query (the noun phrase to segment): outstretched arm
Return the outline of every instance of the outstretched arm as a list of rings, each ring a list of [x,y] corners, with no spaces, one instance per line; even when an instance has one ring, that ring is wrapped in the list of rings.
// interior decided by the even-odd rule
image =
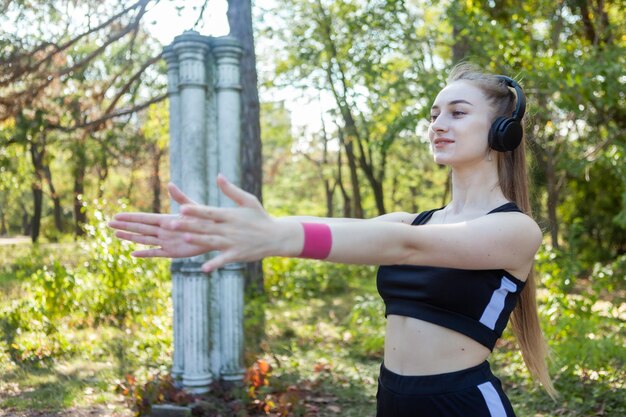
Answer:
[[[180,215],[149,213],[118,213],[108,225],[117,231],[114,236],[122,239],[154,247],[133,252],[133,256],[142,257],[162,257],[179,258],[199,255],[215,249],[216,237],[208,238],[203,241],[193,241],[193,237],[189,233],[201,234],[210,231],[215,222],[210,219],[202,219],[202,215],[213,208],[200,205],[189,198],[178,188],[173,184],[168,184],[168,190],[173,200],[183,206]],[[288,224],[304,222],[332,224],[330,223],[364,222],[364,219],[336,218],[327,218],[308,216],[296,216],[273,219],[266,213],[256,197],[240,189],[227,181],[221,175],[218,179],[218,184],[227,196],[237,203],[240,209],[238,213],[243,215],[247,209],[253,218],[260,217],[261,225],[264,221],[271,220]],[[402,222],[410,223],[415,216],[408,213],[393,213],[366,220],[369,221]],[[241,224],[242,229],[253,230],[256,224]],[[256,250],[248,255],[248,260],[256,259]],[[188,227],[176,227],[176,225],[188,224]]]
[[[541,232],[532,219],[520,213],[499,213],[456,224],[412,227],[402,222],[391,222],[371,221],[328,223],[332,238],[332,247],[326,259],[331,262],[378,265],[391,264],[410,264],[472,269],[506,269],[524,278],[541,240]],[[220,176],[217,182],[221,191],[239,206],[234,208],[223,208],[184,204],[181,208],[182,218],[165,221],[163,227],[171,231],[186,232],[183,237],[185,242],[220,252],[218,256],[204,264],[203,269],[209,271],[231,262],[250,261],[269,256],[301,257],[305,239],[302,223],[293,219],[274,219],[265,212],[256,198],[227,181],[224,177]]]

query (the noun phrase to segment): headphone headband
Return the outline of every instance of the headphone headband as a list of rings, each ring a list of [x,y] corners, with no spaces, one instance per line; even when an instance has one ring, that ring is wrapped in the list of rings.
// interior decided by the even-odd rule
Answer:
[[[513,112],[512,117],[518,120],[522,119],[525,113],[525,108],[526,106],[524,93],[521,87],[516,81],[511,78],[507,76],[501,75],[496,75],[496,78],[502,81],[509,87],[513,88],[516,93],[516,106]]]

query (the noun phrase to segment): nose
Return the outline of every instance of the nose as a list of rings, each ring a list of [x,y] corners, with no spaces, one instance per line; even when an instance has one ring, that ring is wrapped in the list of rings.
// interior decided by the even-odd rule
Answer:
[[[441,116],[443,115],[439,115],[433,122],[431,122],[430,128],[435,132],[444,132],[448,130],[447,124],[444,121],[444,117]]]

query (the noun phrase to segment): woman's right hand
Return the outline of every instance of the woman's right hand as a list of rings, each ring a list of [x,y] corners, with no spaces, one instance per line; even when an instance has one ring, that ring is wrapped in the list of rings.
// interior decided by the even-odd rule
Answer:
[[[211,250],[208,246],[195,243],[191,243],[184,239],[185,232],[168,229],[166,225],[173,220],[182,217],[178,215],[153,213],[120,213],[114,216],[114,220],[109,222],[110,227],[117,230],[115,234],[117,238],[155,247],[136,251],[131,254],[137,257],[157,257],[180,258],[191,257],[203,254]],[[185,195],[178,187],[170,183],[167,188],[171,196],[178,204],[198,204]]]

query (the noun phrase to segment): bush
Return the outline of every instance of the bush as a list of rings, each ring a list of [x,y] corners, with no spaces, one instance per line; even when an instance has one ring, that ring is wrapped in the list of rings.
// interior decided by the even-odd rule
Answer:
[[[614,305],[619,305],[626,302],[626,254],[618,257],[612,262],[607,264],[597,263],[595,264],[590,278],[594,292],[612,300]]]
[[[88,255],[89,260],[84,263],[82,271],[88,278],[83,289],[83,300],[97,324],[104,322],[121,325],[142,315],[159,315],[167,306],[159,301],[169,297],[169,261],[161,259],[139,259],[131,256],[135,244],[115,238],[107,225],[108,219],[102,211],[95,209],[88,217],[94,220],[85,228],[88,237],[81,243],[82,251]]]
[[[108,226],[105,214],[94,204],[87,217],[93,220],[86,227],[87,236],[72,253],[74,257],[71,263],[49,258],[46,253],[35,248],[31,256],[19,258],[13,268],[17,280],[22,281],[22,293],[20,298],[12,301],[0,313],[0,326],[11,357],[17,362],[27,363],[44,362],[70,351],[63,329],[87,327],[92,325],[109,324],[119,327],[140,329],[149,327],[156,334],[138,339],[136,348],[150,353],[150,360],[158,361],[170,336],[170,324],[153,318],[167,316],[170,309],[169,297],[170,281],[167,260],[139,260],[131,256],[132,244],[114,238]]]
[[[383,354],[384,343],[385,325],[386,321],[384,313],[384,304],[377,295],[365,294],[367,295],[355,297],[355,302],[348,319],[348,327],[352,337],[351,350],[358,356],[369,358],[382,358]]]
[[[367,266],[335,264],[326,262],[289,258],[269,258],[264,261],[263,267],[266,292],[270,298],[297,299],[303,299],[324,293],[338,293],[353,284],[368,278],[373,280],[375,275],[374,268]]]

